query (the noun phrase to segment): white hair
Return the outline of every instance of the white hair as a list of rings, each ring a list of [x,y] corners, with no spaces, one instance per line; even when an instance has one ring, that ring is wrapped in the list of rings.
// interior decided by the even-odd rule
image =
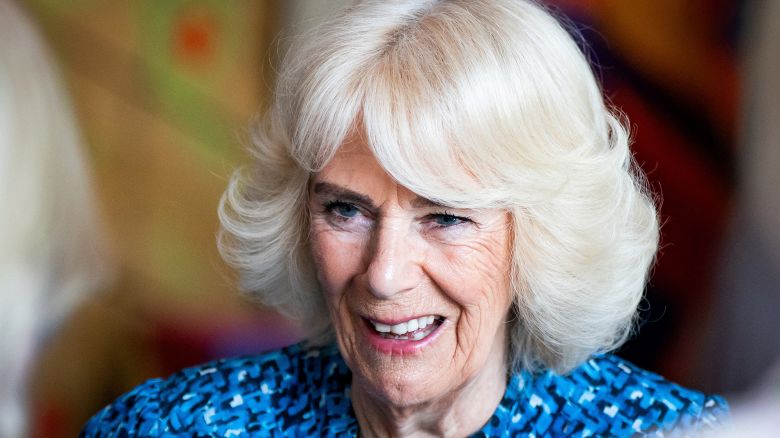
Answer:
[[[71,109],[48,53],[36,30],[12,1],[0,0],[0,243],[0,385],[0,436],[26,436],[26,380],[36,348],[69,311],[90,292],[103,285],[111,268],[96,211],[80,140]]]
[[[314,32],[290,52],[280,70],[274,104],[264,116],[254,137],[252,166],[236,173],[222,199],[220,247],[226,260],[239,270],[242,287],[263,302],[303,322],[317,340],[330,329],[324,300],[318,290],[309,253],[306,198],[308,177],[328,163],[351,130],[359,129],[382,167],[399,183],[425,198],[454,207],[506,209],[513,217],[512,285],[515,303],[510,333],[511,366],[515,369],[550,368],[564,373],[594,354],[618,347],[629,334],[658,243],[658,220],[641,172],[632,162],[627,131],[607,106],[587,61],[574,40],[551,14],[534,2],[523,0],[363,0]]]

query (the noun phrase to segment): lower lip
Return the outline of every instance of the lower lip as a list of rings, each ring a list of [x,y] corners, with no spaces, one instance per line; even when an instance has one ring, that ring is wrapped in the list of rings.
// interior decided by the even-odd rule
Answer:
[[[429,334],[425,338],[418,340],[400,340],[385,338],[374,329],[370,321],[363,318],[363,325],[369,344],[382,353],[392,355],[410,355],[418,353],[436,340],[441,332],[442,327],[446,324],[446,320],[442,322]]]

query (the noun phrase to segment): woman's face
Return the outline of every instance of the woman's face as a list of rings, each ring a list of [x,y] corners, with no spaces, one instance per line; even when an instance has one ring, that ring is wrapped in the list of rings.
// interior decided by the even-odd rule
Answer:
[[[505,378],[506,320],[511,301],[509,284],[510,240],[509,214],[499,210],[470,210],[447,208],[420,197],[398,184],[386,174],[363,143],[357,139],[342,147],[331,162],[312,179],[310,187],[311,245],[319,282],[326,297],[342,354],[353,372],[355,385],[396,406],[408,406],[427,401],[444,400],[470,383],[490,379],[503,386]]]

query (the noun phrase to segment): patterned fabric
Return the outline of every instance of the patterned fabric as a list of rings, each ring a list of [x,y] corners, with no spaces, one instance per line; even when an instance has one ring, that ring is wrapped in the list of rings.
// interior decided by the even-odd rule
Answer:
[[[87,424],[80,435],[86,437],[162,436],[217,436],[221,437],[270,436],[357,436],[358,426],[350,399],[351,374],[336,347],[308,348],[299,344],[262,355],[222,360],[184,370],[167,379],[153,379],[139,386],[99,412]],[[488,422],[474,437],[606,436],[663,435],[683,436],[716,426],[729,409],[724,399],[683,388],[611,355],[593,357],[569,375],[563,376],[548,372],[538,374],[522,373],[511,376],[504,397]]]

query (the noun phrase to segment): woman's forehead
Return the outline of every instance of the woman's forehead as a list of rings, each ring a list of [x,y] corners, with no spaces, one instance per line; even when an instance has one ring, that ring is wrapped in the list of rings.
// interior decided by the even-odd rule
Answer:
[[[358,120],[339,143],[331,148],[329,153],[315,154],[321,156],[331,156],[311,177],[313,183],[325,180],[353,188],[359,188],[369,180],[380,181],[384,184],[395,184],[420,199],[416,204],[451,208],[482,209],[505,208],[503,202],[495,202],[496,198],[503,198],[500,192],[484,182],[490,172],[477,172],[471,168],[475,163],[461,155],[459,146],[444,139],[449,136],[442,134],[430,144],[425,139],[400,136],[388,137],[388,133],[395,130],[386,124],[381,126]],[[486,154],[487,161],[482,167],[490,167],[490,154]]]
[[[368,204],[374,203],[372,193],[379,188],[391,188],[409,200],[409,205],[414,208],[449,207],[448,205],[427,198],[413,191],[396,180],[384,169],[362,137],[358,136],[346,141],[337,151],[329,163],[320,171],[313,176],[311,187],[313,193],[343,199],[352,199]]]
[[[385,177],[390,178],[386,171],[380,164],[373,153],[362,140],[348,140],[338,147],[335,153],[320,171],[315,174],[315,180],[336,178],[344,180],[353,177],[369,175],[379,178]]]
[[[338,150],[334,156],[321,171],[313,175],[311,186],[313,193],[325,196],[352,200],[364,204],[373,204],[380,194],[390,191],[402,193],[407,197],[415,196],[412,191],[400,184],[388,174],[368,148],[352,144]]]

